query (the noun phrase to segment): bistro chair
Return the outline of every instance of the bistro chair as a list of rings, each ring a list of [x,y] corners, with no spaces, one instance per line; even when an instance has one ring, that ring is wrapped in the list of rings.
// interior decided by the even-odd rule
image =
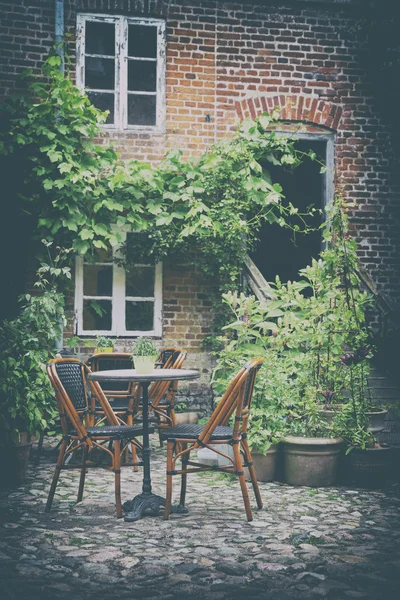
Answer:
[[[149,390],[149,408],[150,422],[153,422],[159,431],[161,440],[161,431],[166,428],[176,425],[176,420],[174,407],[175,405],[175,400],[178,388],[178,381],[159,381],[150,385]],[[161,364],[161,368],[170,369],[181,369],[187,355],[182,350],[175,348],[167,348],[162,351],[159,358]]]
[[[187,475],[191,473],[202,472],[211,470],[234,474],[238,476],[248,521],[253,519],[243,468],[248,467],[258,509],[263,508],[255,470],[247,440],[247,430],[249,414],[256,375],[264,360],[260,358],[256,358],[249,361],[237,374],[232,380],[223,396],[208,421],[205,425],[197,425],[181,424],[165,430],[161,433],[162,438],[167,440],[167,480],[164,519],[168,519],[171,507],[172,495],[172,476],[181,475],[180,507],[183,509],[185,502]],[[205,447],[233,463],[226,466],[217,467],[191,461],[190,456],[191,452]],[[216,449],[219,444],[230,444],[233,448],[233,458]],[[176,468],[176,464],[179,459],[183,462],[180,470]],[[228,425],[232,417],[233,426]]]
[[[99,467],[99,460],[92,460],[92,454],[94,450],[102,451],[107,454],[111,464],[107,468],[113,471],[115,475],[115,495],[117,516],[122,518],[122,509],[120,489],[121,456],[129,443],[133,443],[135,447],[141,449],[141,445],[136,438],[144,433],[141,424],[131,426],[121,425],[98,383],[87,379],[90,369],[77,359],[66,358],[50,361],[47,366],[47,373],[55,391],[58,405],[63,436],[45,511],[50,512],[61,469],[78,468],[68,460],[69,456],[78,451],[82,451],[82,458],[81,471],[77,501],[82,501],[86,472],[89,467]],[[98,426],[92,426],[96,400],[99,402],[107,421]],[[103,442],[109,442],[108,448]],[[140,466],[141,462],[134,465]]]
[[[104,394],[110,403],[114,413],[121,424],[131,426],[133,425],[133,416],[137,411],[138,400],[136,398],[138,391],[138,387],[136,383],[132,382],[102,382],[101,387]],[[92,372],[106,370],[133,369],[134,367],[131,353],[113,352],[111,353],[97,353],[88,358],[85,362],[90,368]],[[101,406],[97,406],[95,411],[96,415],[96,425],[101,424],[105,417],[103,412]],[[136,448],[133,442],[131,446],[132,462],[136,464],[137,460]],[[137,471],[139,467],[135,466],[133,470]],[[126,460],[129,454],[126,454]]]

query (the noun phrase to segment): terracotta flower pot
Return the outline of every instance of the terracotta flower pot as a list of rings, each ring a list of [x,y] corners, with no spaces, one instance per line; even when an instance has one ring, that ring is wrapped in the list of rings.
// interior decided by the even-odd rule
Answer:
[[[316,487],[321,487],[333,485],[337,478],[339,458],[343,442],[342,438],[314,438],[287,436],[282,439],[283,450],[284,479],[287,484]]]

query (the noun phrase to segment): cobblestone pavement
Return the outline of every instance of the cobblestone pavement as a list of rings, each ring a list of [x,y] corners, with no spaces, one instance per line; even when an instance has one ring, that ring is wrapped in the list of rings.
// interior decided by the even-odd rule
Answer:
[[[347,600],[353,598],[381,600],[400,599],[400,496],[397,484],[384,491],[358,490],[338,487],[321,489],[297,488],[275,483],[260,485],[265,508],[254,512],[254,521],[247,524],[238,481],[217,472],[189,477],[187,504],[189,515],[172,515],[166,523],[159,517],[147,517],[135,523],[126,523],[115,516],[113,492],[113,474],[103,469],[90,469],[86,480],[84,502],[76,505],[79,471],[63,471],[51,513],[43,513],[53,468],[53,455],[47,451],[39,467],[31,467],[25,485],[16,490],[1,495],[2,521],[0,539],[0,594],[3,599],[83,599],[160,599],[222,600],[226,598],[268,600],[310,599]],[[152,456],[153,491],[164,495],[165,455],[157,449]],[[141,472],[135,474],[130,467],[124,467],[122,477],[123,502],[141,491]],[[176,481],[175,499],[178,493],[178,477]]]

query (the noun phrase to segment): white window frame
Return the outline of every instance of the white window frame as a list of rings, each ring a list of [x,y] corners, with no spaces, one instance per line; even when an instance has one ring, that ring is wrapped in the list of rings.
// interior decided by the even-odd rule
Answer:
[[[139,266],[153,267],[155,271],[154,288],[154,296],[150,297],[139,297],[125,296],[125,290],[126,276],[124,268],[115,263],[106,263],[113,267],[113,275],[112,296],[108,297],[93,297],[92,299],[100,300],[105,299],[111,299],[112,305],[112,326],[111,330],[87,330],[83,329],[83,306],[84,298],[89,298],[83,294],[83,290],[84,258],[76,255],[75,283],[75,298],[76,334],[82,336],[92,336],[99,335],[121,337],[136,337],[140,336],[155,337],[162,337],[162,263],[160,262],[155,265],[141,264],[136,264],[133,266],[141,267]],[[127,301],[150,301],[154,302],[153,320],[153,330],[126,330],[125,323],[125,309]],[[113,257],[117,257],[120,246],[115,246],[113,250]]]
[[[89,14],[80,13],[77,17],[77,28],[76,81],[78,88],[85,90],[85,25],[87,21],[115,24],[115,89],[114,124],[103,124],[101,128],[115,130],[133,130],[159,132],[164,132],[165,126],[166,99],[165,66],[166,43],[165,26],[165,21],[157,19]],[[140,92],[141,95],[156,95],[156,125],[134,125],[128,124],[128,112],[127,108],[128,92],[128,27],[130,25],[157,26],[157,59],[144,58],[139,60],[157,61],[157,85],[156,92]],[[104,92],[104,90],[89,90],[97,92]]]

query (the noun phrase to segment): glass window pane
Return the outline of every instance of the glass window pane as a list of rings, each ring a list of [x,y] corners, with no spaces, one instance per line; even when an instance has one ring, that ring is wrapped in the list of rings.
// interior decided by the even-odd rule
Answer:
[[[126,296],[141,297],[141,296],[148,297],[154,297],[154,282],[155,274],[154,267],[139,267],[133,266],[126,273]]]
[[[108,110],[109,113],[105,122],[106,124],[110,124],[114,123],[114,93],[108,93],[88,92],[88,96],[93,105],[102,111]]]
[[[146,126],[156,126],[156,96],[145,96],[128,94],[128,124]]]
[[[88,54],[99,54],[113,56],[115,55],[115,25],[111,23],[106,23],[86,21],[86,31],[85,52]]]
[[[113,90],[114,86],[115,60],[111,59],[90,57],[86,57],[85,62],[85,87],[95,89]]]
[[[157,58],[157,26],[133,25],[129,25],[128,38],[128,56],[133,57]]]
[[[88,330],[111,331],[111,326],[112,304],[111,300],[84,300],[83,305],[83,329]]]
[[[129,60],[128,65],[128,91],[156,91],[157,81],[157,62]]]
[[[142,302],[126,301],[126,331],[146,331],[153,330],[154,314],[154,302]]]
[[[112,296],[112,286],[113,266],[102,266],[86,264],[84,266],[84,278],[83,292],[85,296]]]

